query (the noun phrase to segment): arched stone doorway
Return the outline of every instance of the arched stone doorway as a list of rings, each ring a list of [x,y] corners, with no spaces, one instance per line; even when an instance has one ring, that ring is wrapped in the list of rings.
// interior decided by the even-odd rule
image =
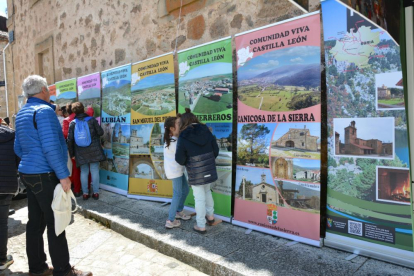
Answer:
[[[289,148],[294,148],[295,145],[293,141],[289,140],[290,141],[286,141],[285,146]]]

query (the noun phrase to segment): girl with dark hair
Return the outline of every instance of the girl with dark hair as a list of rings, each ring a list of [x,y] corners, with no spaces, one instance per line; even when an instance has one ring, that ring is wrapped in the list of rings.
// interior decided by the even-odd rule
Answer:
[[[173,195],[168,218],[165,225],[166,228],[171,229],[175,227],[179,227],[182,223],[176,219],[186,220],[192,219],[183,212],[184,202],[189,192],[189,187],[184,172],[184,167],[176,162],[175,159],[177,140],[179,133],[179,118],[175,117],[170,117],[165,120],[164,126],[165,130],[164,135],[164,166],[166,175],[168,179],[172,180],[173,186]]]
[[[218,179],[215,160],[219,153],[219,150],[216,139],[206,125],[200,123],[196,116],[192,113],[190,109],[186,108],[186,112],[182,114],[179,123],[181,132],[178,139],[175,159],[178,164],[185,165],[188,175],[188,182],[192,187],[195,200],[196,219],[197,223],[193,229],[197,232],[204,234],[206,232],[205,228],[206,220],[209,225],[213,225],[214,221],[214,203],[211,192],[211,184]]]

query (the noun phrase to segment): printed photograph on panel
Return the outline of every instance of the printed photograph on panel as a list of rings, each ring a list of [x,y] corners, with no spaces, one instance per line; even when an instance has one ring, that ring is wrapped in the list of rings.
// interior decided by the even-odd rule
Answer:
[[[150,138],[151,130],[153,125],[151,124],[147,124],[145,125],[131,125],[130,128],[131,132],[130,141],[130,154],[133,155],[140,154],[144,154],[148,155],[150,152]]]
[[[391,117],[380,117],[378,118],[334,118],[333,122],[334,124],[335,137],[334,150],[336,156],[352,156],[360,158],[394,159],[395,147],[395,129],[394,124],[395,118]]]
[[[320,213],[320,184],[314,184],[298,182],[282,180],[275,180],[278,196],[277,205],[297,210],[315,213]]]
[[[159,74],[147,77],[141,80],[138,72],[132,74],[132,82],[133,86],[131,87],[132,99],[132,110],[144,115],[156,116],[166,114],[175,110],[175,90],[174,73],[169,73]]]
[[[304,182],[315,183],[320,183],[320,160],[298,159],[295,158],[271,157],[271,161],[270,165],[272,174],[274,179],[280,179],[295,180]]]
[[[245,200],[249,200],[265,204],[280,204],[280,198],[278,194],[275,186],[273,182],[271,173],[269,169],[259,168],[240,167],[243,172],[236,175],[236,180],[235,197]]]
[[[149,179],[161,179],[157,172],[156,171],[153,163],[152,162],[151,157],[148,155],[144,155],[140,156],[131,156],[131,163],[130,178]]]
[[[313,159],[320,160],[320,148],[321,142],[320,123],[279,123],[275,131],[271,143],[271,156],[274,157],[298,158]]]
[[[215,137],[219,148],[219,154],[216,159],[216,163],[218,178],[219,179],[212,184],[212,190],[217,193],[224,194],[229,196],[231,195],[232,163],[232,123],[207,123],[206,125]]]
[[[272,139],[272,135],[277,124],[272,123],[262,124],[255,124],[238,124],[238,135],[237,158],[237,164],[240,165],[255,167],[260,167],[269,168],[269,154],[270,144]]]
[[[281,111],[294,111],[320,104],[321,96],[320,86],[321,84],[320,61],[320,46],[298,46],[296,47],[277,50],[261,55],[255,57],[245,62],[243,66],[238,68],[238,95],[240,101],[249,106],[259,110],[276,112]]]
[[[232,108],[233,100],[232,63],[213,63],[200,66],[190,71],[184,76],[180,78],[179,97],[180,101],[179,104],[184,108],[189,107],[194,113],[209,114],[221,112]]]
[[[108,83],[107,78],[102,78],[103,91],[102,96],[102,108],[104,112],[110,116],[123,116],[130,113],[131,97],[130,90],[131,88],[129,80],[121,79],[109,82]]]
[[[151,134],[150,147],[151,157],[153,161],[163,161],[164,157],[164,149],[163,136],[165,131],[164,127],[164,123],[156,123],[154,124],[153,125]]]
[[[402,72],[398,70],[397,72],[393,72],[377,74],[375,76],[376,98],[376,110],[404,110],[405,108],[404,94]]]
[[[129,156],[130,131],[130,126],[129,124],[125,124],[115,123],[114,128],[113,126],[112,143],[112,149],[113,155],[120,157],[124,157],[128,158]]]
[[[409,169],[407,168],[385,167],[377,166],[376,196],[376,201],[390,202],[390,203],[410,205],[411,191],[410,184],[410,180]]]

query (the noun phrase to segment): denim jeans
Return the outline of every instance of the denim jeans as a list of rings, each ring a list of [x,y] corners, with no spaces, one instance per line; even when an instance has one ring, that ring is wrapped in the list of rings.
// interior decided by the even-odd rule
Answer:
[[[207,184],[205,185],[192,185],[193,193],[195,201],[196,220],[198,228],[205,228],[206,221],[205,217],[206,215],[211,216],[213,216],[214,212],[214,202],[210,188],[211,188],[211,184]]]
[[[176,212],[180,212],[182,211],[184,207],[184,203],[189,192],[189,188],[187,180],[184,174],[180,177],[172,179],[173,189],[173,195],[170,208],[169,210],[169,214],[168,218],[171,222],[175,220],[175,218]]]
[[[93,193],[99,193],[99,181],[100,183],[99,176],[99,162],[95,162],[97,163],[91,163],[85,164],[80,166],[81,172],[81,182],[82,186],[83,194],[88,194],[88,181],[89,169],[90,169],[92,181],[92,185]]]
[[[0,263],[4,263],[7,259],[7,252],[8,232],[8,225],[9,207],[11,202],[12,196],[13,195],[0,195]]]
[[[60,182],[54,173],[34,174],[24,174],[20,173],[21,181],[25,184],[27,193],[28,203],[28,222],[26,228],[26,251],[28,258],[29,268],[29,272],[34,273],[40,273],[49,267],[46,262],[46,255],[44,251],[44,247],[43,234],[47,225],[47,233],[50,255],[54,269],[53,275],[57,276],[64,275],[71,269],[69,261],[69,251],[65,231],[58,236],[55,233],[54,214],[51,206],[53,199],[53,195],[56,185]]]

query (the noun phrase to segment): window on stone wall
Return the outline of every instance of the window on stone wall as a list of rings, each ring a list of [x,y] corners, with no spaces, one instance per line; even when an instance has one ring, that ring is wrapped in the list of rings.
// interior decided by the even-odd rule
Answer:
[[[46,78],[48,83],[51,84],[55,82],[54,71],[53,45],[53,38],[52,36],[47,39],[35,45],[35,70],[36,74],[40,75]]]

